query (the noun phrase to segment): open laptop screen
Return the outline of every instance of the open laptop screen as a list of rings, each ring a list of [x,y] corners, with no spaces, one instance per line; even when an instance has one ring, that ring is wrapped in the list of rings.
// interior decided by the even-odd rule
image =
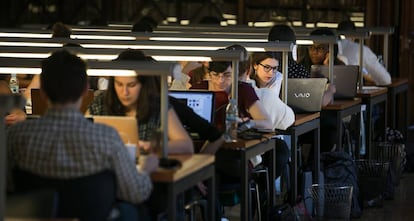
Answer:
[[[181,91],[175,90],[173,91],[169,91],[169,95],[178,99],[194,110],[194,112],[209,122],[212,123],[214,122],[214,92],[209,91],[191,90],[183,90]]]

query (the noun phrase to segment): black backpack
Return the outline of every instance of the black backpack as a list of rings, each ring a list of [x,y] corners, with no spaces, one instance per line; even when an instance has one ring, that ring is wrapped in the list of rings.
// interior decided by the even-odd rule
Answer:
[[[351,218],[358,218],[362,215],[362,211],[361,206],[359,202],[359,190],[358,181],[357,168],[355,163],[352,158],[348,153],[341,151],[335,152],[327,152],[321,154],[321,167],[324,174],[324,182],[327,184],[351,184],[353,187],[351,213]]]

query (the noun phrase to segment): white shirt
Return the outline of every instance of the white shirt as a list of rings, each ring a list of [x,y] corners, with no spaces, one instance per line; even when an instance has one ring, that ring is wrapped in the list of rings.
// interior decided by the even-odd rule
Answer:
[[[363,48],[363,67],[366,69],[368,76],[369,74],[377,85],[386,85],[391,83],[391,76],[382,64],[378,60],[377,56],[374,54],[370,48],[364,45]],[[348,65],[359,65],[359,44],[348,39],[344,39],[341,41],[342,47],[342,55],[348,59]]]

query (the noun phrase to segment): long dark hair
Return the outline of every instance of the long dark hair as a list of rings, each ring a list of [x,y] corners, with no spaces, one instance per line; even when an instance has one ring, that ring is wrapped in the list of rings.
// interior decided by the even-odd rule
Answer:
[[[138,82],[141,86],[140,92],[138,98],[137,104],[136,115],[137,119],[141,122],[147,122],[151,115],[159,115],[160,111],[160,78],[157,76],[140,76],[139,73],[136,77]],[[126,108],[122,104],[116,94],[114,84],[114,78],[112,75],[109,79],[109,82],[107,92],[105,95],[105,106],[108,107],[108,114],[113,115],[120,115],[122,116],[126,114]],[[120,54],[116,60],[125,60],[146,61],[150,61],[155,62],[152,58],[144,55],[141,51],[137,50],[128,49]]]

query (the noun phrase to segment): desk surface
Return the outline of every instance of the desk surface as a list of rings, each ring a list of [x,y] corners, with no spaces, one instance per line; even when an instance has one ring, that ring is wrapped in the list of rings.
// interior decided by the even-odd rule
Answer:
[[[297,126],[299,125],[307,122],[320,117],[320,112],[316,112],[314,113],[299,114],[295,114],[295,121],[293,125],[291,126]]]
[[[408,78],[392,78],[392,83],[388,85],[384,85],[384,86],[389,88],[392,87],[397,87],[404,84],[408,84]]]
[[[270,138],[276,134],[274,133],[264,133],[262,139],[247,140],[239,139],[235,142],[226,142],[222,144],[221,148],[236,149],[244,148],[248,148],[258,144]]]
[[[189,175],[194,172],[199,170],[211,164],[213,164],[215,159],[214,155],[202,154],[187,154],[185,155],[169,155],[169,159],[170,158],[178,160],[183,164],[180,168],[176,169],[166,169],[160,168],[151,175],[151,179],[155,182],[174,182],[183,178]]]
[[[356,99],[350,100],[336,100],[332,103],[324,107],[322,107],[322,110],[340,110],[348,108],[357,104],[361,103],[361,99],[357,98]]]
[[[357,92],[357,96],[363,98],[374,97],[382,94],[387,93],[388,89],[385,87],[375,87],[377,86],[370,87],[366,87],[364,86],[362,90],[358,90]]]

